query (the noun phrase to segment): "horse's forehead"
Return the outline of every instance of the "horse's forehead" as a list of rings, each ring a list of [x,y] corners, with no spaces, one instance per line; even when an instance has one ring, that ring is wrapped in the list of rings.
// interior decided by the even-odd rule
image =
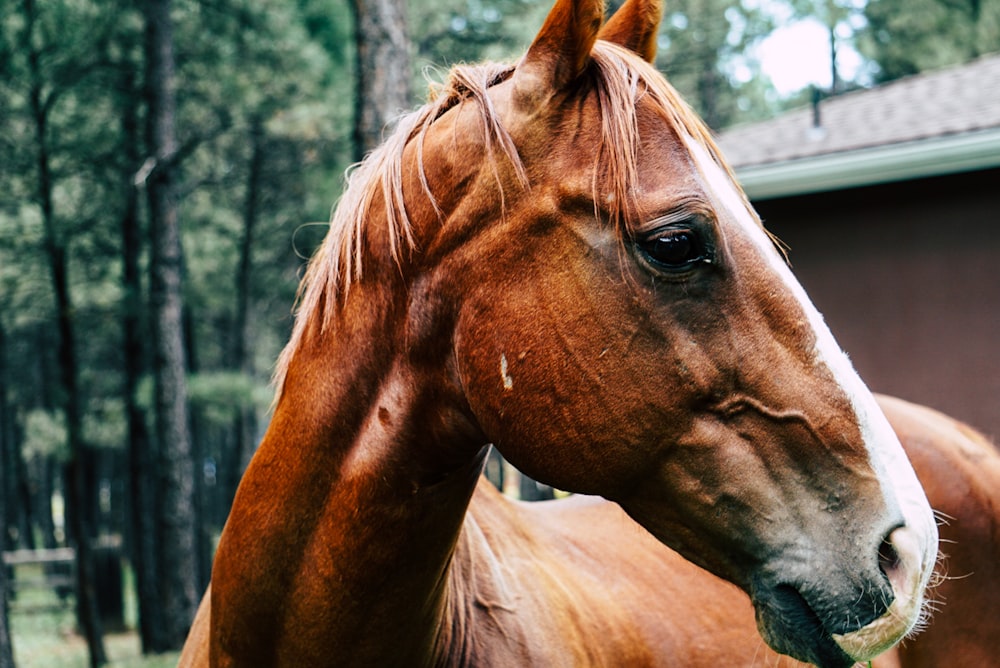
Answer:
[[[709,193],[705,189],[702,177],[696,165],[696,159],[687,143],[693,139],[683,137],[678,129],[666,122],[659,113],[643,114],[640,107],[639,114],[639,132],[640,148],[637,161],[637,184],[640,195],[675,195],[681,192],[688,196],[696,194],[705,199],[709,199]]]
[[[665,117],[664,112],[640,103],[636,105],[636,117],[627,121],[636,125],[634,153],[629,146],[620,151],[608,144],[628,145],[628,136],[617,136],[613,128],[609,137],[603,134],[604,124],[614,127],[623,120],[604,117],[618,111],[599,108],[596,104],[569,105],[555,125],[555,132],[540,125],[521,134],[541,140],[546,149],[535,157],[545,169],[535,170],[535,178],[548,179],[559,183],[560,190],[571,196],[607,198],[615,182],[622,179],[627,180],[630,193],[643,215],[657,215],[678,200],[706,196],[702,181],[686,143],[678,131]],[[630,165],[628,155],[631,151],[634,162]]]

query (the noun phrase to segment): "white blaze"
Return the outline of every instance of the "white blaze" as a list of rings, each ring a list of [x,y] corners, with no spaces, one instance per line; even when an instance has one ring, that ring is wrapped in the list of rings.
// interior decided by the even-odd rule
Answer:
[[[881,486],[888,508],[900,510],[910,534],[917,543],[910,552],[913,558],[922,559],[922,564],[912,564],[915,576],[906,585],[911,591],[897,592],[897,600],[885,615],[893,614],[915,624],[922,601],[922,593],[932,573],[937,551],[937,529],[929,503],[901,444],[875,400],[836,341],[823,319],[763,229],[748,210],[737,188],[729,176],[712,158],[700,143],[688,137],[686,144],[714,199],[713,204],[739,226],[742,233],[753,242],[768,263],[776,278],[782,282],[799,303],[814,332],[816,340],[815,362],[828,368],[851,402],[872,466]],[[849,637],[837,636],[845,650],[856,648]],[[875,625],[885,626],[884,617],[868,627],[870,633]]]

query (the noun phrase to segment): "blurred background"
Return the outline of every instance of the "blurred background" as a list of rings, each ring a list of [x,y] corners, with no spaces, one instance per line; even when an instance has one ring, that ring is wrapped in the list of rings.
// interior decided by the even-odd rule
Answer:
[[[268,421],[270,370],[290,330],[295,292],[305,262],[320,241],[347,168],[377,144],[391,118],[424,100],[429,81],[441,80],[453,62],[516,58],[527,45],[551,5],[543,0],[0,0],[0,516],[5,567],[0,569],[0,666],[172,665],[210,573],[212,552],[240,476]],[[935,406],[993,435],[1000,433],[1000,277],[1000,0],[670,0],[660,34],[657,66],[712,127],[768,226],[788,244],[793,267],[872,388]],[[525,498],[547,493],[522,483]],[[491,465],[497,483],[505,469]]]

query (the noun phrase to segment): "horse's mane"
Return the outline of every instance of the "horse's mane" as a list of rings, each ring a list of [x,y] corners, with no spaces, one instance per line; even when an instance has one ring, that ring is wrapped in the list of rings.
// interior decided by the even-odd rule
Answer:
[[[347,174],[347,188],[334,211],[326,237],[310,261],[298,291],[296,319],[292,334],[275,367],[274,382],[280,397],[288,367],[311,319],[320,318],[321,332],[329,328],[353,281],[362,277],[365,233],[369,210],[379,196],[383,200],[391,258],[399,265],[402,255],[413,248],[412,225],[406,211],[403,189],[402,169],[404,148],[415,140],[420,182],[436,213],[442,215],[424,174],[423,139],[431,124],[451,108],[471,101],[479,113],[489,162],[497,175],[497,150],[509,161],[522,187],[529,187],[527,175],[511,136],[504,127],[488,93],[489,88],[512,77],[515,65],[487,63],[452,67],[444,84],[432,88],[428,103],[400,118],[387,140]],[[607,189],[610,218],[623,238],[628,235],[628,221],[636,214],[633,195],[638,175],[638,153],[640,142],[635,114],[640,98],[648,97],[682,139],[686,136],[700,143],[737,183],[705,124],[657,70],[627,49],[599,40],[592,51],[592,66],[589,70],[600,108],[602,141],[595,161],[594,182],[595,196],[600,185]],[[755,219],[756,215],[744,196],[744,201]]]

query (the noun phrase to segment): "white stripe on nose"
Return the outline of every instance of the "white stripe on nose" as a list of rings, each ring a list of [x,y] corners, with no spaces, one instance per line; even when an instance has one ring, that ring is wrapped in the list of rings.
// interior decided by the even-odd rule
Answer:
[[[916,622],[925,587],[932,573],[937,551],[937,529],[929,503],[912,467],[896,435],[873,397],[834,338],[825,322],[761,226],[748,209],[738,189],[728,174],[720,167],[699,142],[687,136],[685,141],[692,157],[700,171],[716,207],[738,225],[741,232],[753,242],[775,276],[798,302],[815,335],[814,362],[828,369],[851,403],[870,459],[870,464],[878,479],[888,511],[901,513],[906,527],[903,552],[911,573],[893,585],[900,607],[895,604],[889,609],[897,614],[905,614],[910,625]]]

